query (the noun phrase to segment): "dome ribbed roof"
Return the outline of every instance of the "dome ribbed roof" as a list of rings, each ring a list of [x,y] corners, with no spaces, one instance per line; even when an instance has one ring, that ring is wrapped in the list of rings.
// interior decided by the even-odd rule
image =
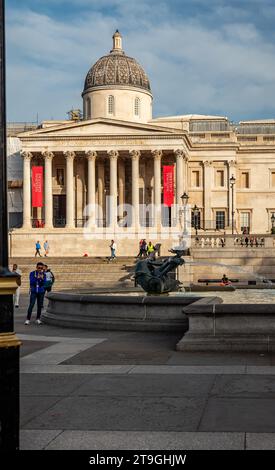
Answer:
[[[114,46],[111,52],[107,55],[100,58],[90,69],[85,79],[84,92],[88,89],[96,87],[115,85],[124,86],[128,86],[140,88],[150,91],[150,85],[149,80],[145,72],[135,59],[130,57],[125,54],[121,47],[121,35],[117,30],[113,37],[114,42]]]

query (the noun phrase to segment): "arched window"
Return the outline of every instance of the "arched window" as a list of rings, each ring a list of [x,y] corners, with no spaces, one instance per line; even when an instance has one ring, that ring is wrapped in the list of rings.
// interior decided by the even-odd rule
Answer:
[[[140,116],[140,100],[137,96],[135,99],[134,108],[134,112],[135,116]]]
[[[113,95],[109,95],[108,98],[108,114],[113,115],[114,113],[114,97]]]

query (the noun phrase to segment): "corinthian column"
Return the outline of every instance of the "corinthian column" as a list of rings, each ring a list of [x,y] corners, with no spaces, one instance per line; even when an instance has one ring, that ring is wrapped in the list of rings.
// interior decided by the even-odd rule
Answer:
[[[181,197],[184,191],[184,186],[183,159],[184,155],[185,157],[185,153],[183,149],[178,149],[174,151],[174,152],[176,156],[176,204],[181,205]]]
[[[118,202],[119,206],[118,211],[118,217],[120,221],[123,218],[124,214],[125,194],[125,163],[123,159],[119,159],[118,164]]]
[[[130,153],[131,158],[132,162],[132,226],[137,230],[139,230],[139,161],[141,152],[137,150],[132,150]]]
[[[95,165],[97,154],[95,151],[86,151],[86,155],[88,160],[88,186],[87,205],[89,206],[88,213],[89,218],[89,222],[88,222],[90,227],[95,227],[96,223],[95,202],[96,204],[95,193]]]
[[[44,158],[45,164],[45,228],[50,230],[53,226],[53,206],[52,183],[52,162],[54,155],[53,153],[48,151],[43,151],[42,154]]]
[[[160,227],[161,223],[161,165],[162,151],[160,150],[154,150],[153,149],[152,154],[154,158],[154,207],[155,221],[155,225],[157,229]]]
[[[23,229],[31,229],[31,188],[30,184],[31,174],[31,168],[30,166],[32,155],[30,152],[25,151],[20,154],[23,158]]]
[[[108,153],[110,160],[110,193],[111,201],[109,211],[110,209],[110,226],[115,228],[117,224],[117,164],[119,153],[118,151],[112,150],[108,152]]]
[[[98,211],[99,211],[97,216],[98,220],[99,226],[103,226],[104,224],[105,212],[105,196],[104,192],[105,186],[105,174],[104,161],[99,159],[97,164],[98,174]]]
[[[211,205],[211,201],[212,179],[212,162],[210,161],[205,161],[203,162],[204,170],[204,186],[203,190],[204,198],[204,225],[206,229],[207,229],[211,228],[212,214]]]
[[[74,216],[75,210],[74,205],[75,207],[74,200],[74,164],[75,152],[71,151],[64,152],[66,160],[66,228],[75,228]]]

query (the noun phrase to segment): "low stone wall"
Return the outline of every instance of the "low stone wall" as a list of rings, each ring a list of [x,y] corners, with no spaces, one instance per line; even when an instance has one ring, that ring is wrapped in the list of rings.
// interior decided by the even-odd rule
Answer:
[[[73,292],[69,293],[65,292],[51,293],[47,295],[49,302],[47,310],[41,317],[45,323],[63,327],[78,328],[82,328],[96,330],[121,330],[144,331],[160,331],[184,333],[188,328],[188,318],[182,315],[182,308],[202,298],[201,297],[181,296],[147,296],[143,295],[133,296],[130,292],[122,294],[119,290],[112,289],[112,291],[105,290],[89,293]],[[108,295],[109,293],[117,295]]]
[[[187,307],[183,308],[183,313],[185,317],[189,319],[189,330],[179,342],[176,349],[179,351],[257,351],[266,352],[275,350],[275,304],[217,304],[213,302],[206,304],[203,298],[203,302],[200,300]]]

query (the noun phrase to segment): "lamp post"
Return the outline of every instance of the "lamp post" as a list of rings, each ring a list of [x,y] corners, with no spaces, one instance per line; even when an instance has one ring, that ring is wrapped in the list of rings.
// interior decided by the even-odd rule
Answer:
[[[198,232],[198,218],[199,210],[196,204],[195,205],[192,210],[194,215],[194,224],[196,236],[197,236]]]
[[[185,191],[182,196],[181,195],[181,199],[183,204],[184,223],[184,234],[186,234],[186,208],[188,203],[189,197],[187,193]]]
[[[8,264],[8,242],[7,201],[7,171],[6,148],[6,118],[5,95],[5,33],[4,10],[4,0],[0,0],[0,451],[11,451],[19,449],[19,347],[21,343],[16,336],[14,332],[13,311],[13,294],[18,286],[20,277],[9,271]]]
[[[232,236],[234,233],[234,187],[236,180],[236,179],[233,174],[230,179],[231,195],[232,200],[231,201],[232,206],[231,214],[232,232]]]
[[[271,228],[271,234],[275,234],[275,217],[274,213],[272,213],[271,220],[272,227]]]

